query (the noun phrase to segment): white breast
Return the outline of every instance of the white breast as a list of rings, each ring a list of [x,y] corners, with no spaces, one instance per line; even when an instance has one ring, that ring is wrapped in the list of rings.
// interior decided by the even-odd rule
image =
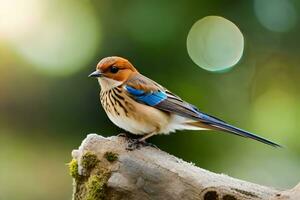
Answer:
[[[100,97],[102,105],[107,115],[112,122],[119,127],[125,130],[134,134],[138,134],[142,135],[151,133],[156,132],[158,133],[162,129],[169,123],[169,115],[159,110],[154,108],[137,102],[130,98],[124,91],[121,87],[117,87],[119,88],[114,88],[108,91],[102,91]]]
[[[107,113],[110,120],[117,126],[134,134],[141,135],[149,134],[150,133],[155,132],[158,134],[168,134],[177,130],[205,130],[205,129],[185,124],[188,122],[193,122],[195,121],[176,115],[171,115],[170,117],[166,118],[165,114],[160,111],[148,106],[139,112],[134,114],[140,119],[138,121],[136,118],[119,115],[114,115]]]
[[[106,113],[109,118],[114,124],[123,129],[131,133],[139,135],[143,135],[152,133],[163,134],[167,134],[174,131],[186,129],[191,130],[201,130],[201,128],[189,125],[186,124],[195,120],[188,119],[174,114],[170,114],[162,111],[153,107],[148,106],[137,102],[132,99],[124,93],[121,87],[110,89],[115,91],[119,95],[114,95],[114,92],[110,91],[102,91],[100,96],[101,102]],[[121,106],[113,99],[118,99],[121,104]]]
[[[141,123],[135,119],[123,116],[113,115],[109,113],[107,113],[107,115],[112,122],[119,127],[131,133],[139,135],[144,135],[150,133],[155,130],[154,127],[148,124]]]

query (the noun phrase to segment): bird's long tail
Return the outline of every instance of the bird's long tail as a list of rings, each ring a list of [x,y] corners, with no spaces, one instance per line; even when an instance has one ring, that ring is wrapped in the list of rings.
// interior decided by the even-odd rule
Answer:
[[[257,135],[241,129],[228,124],[222,121],[218,122],[205,123],[198,121],[199,122],[188,123],[191,125],[195,126],[212,130],[217,130],[222,131],[236,135],[244,137],[253,139],[263,143],[266,144],[270,145],[274,147],[282,147],[282,146],[276,143]]]

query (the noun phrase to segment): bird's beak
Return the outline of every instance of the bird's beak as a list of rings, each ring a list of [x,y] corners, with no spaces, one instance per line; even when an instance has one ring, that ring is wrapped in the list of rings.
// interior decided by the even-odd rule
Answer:
[[[93,72],[87,77],[101,77],[102,75],[103,74],[99,71],[97,70]]]

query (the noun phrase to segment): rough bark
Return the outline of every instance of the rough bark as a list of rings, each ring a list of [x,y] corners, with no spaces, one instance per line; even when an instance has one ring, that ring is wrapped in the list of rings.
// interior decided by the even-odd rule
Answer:
[[[70,164],[70,173],[74,179],[73,183],[74,187],[73,196],[73,200],[123,199],[138,200],[178,200],[176,199],[185,200],[199,199],[210,200],[237,200],[241,199],[254,200],[260,199],[269,200],[300,200],[300,184],[293,189],[284,191],[232,178],[226,175],[213,173],[195,166],[158,149],[151,147],[145,147],[132,151],[126,151],[127,144],[127,138],[114,136],[106,138],[95,134],[90,134],[82,143],[78,150],[73,150],[72,154],[73,160]]]

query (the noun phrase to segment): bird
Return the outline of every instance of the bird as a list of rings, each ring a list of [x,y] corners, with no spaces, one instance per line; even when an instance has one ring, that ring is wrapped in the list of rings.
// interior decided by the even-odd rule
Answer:
[[[127,59],[117,56],[112,56],[101,59],[97,65],[96,70],[88,76],[97,78],[100,86],[100,99],[102,106],[108,117],[116,126],[128,132],[140,136],[133,144],[145,143],[145,140],[157,134],[168,134],[180,130],[211,130],[220,131],[256,140],[265,144],[275,147],[280,147],[282,146],[260,136],[236,127],[218,118],[203,112],[193,105],[185,101],[161,85],[140,73]]]

